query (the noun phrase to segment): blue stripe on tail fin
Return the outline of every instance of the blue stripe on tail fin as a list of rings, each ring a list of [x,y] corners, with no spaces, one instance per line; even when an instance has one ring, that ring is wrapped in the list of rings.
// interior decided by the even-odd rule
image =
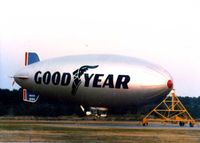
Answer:
[[[38,57],[37,53],[31,52],[25,52],[25,66],[28,65],[32,64],[41,60],[39,60],[39,55]]]
[[[26,89],[23,89],[23,101],[34,103],[38,100],[39,96],[40,95],[36,95],[31,93]]]

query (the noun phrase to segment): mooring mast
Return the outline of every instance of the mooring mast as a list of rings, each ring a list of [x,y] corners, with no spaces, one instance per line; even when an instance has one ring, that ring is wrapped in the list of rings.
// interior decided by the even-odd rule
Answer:
[[[180,126],[184,126],[187,123],[189,123],[190,127],[192,127],[195,125],[195,121],[189,113],[181,102],[178,98],[175,93],[175,92],[174,88],[171,92],[171,96],[168,96],[159,104],[150,112],[146,115],[142,122],[143,126],[149,125],[147,124],[150,122],[157,122],[168,123],[172,123],[177,124],[178,122]]]

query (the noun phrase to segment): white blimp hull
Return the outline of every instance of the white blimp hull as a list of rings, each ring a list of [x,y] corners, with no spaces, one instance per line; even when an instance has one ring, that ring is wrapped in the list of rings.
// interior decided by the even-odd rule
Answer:
[[[14,76],[16,82],[23,88],[28,90],[24,90],[24,101],[34,102],[38,99],[38,95],[43,96],[51,96],[57,98],[62,98],[72,102],[74,102],[87,107],[117,107],[124,106],[124,107],[133,105],[136,106],[156,100],[165,98],[172,89],[173,87],[172,79],[168,72],[161,67],[139,59],[130,57],[115,55],[79,55],[62,57],[43,61],[39,61],[37,54],[33,53],[26,53],[26,66],[18,72]]]

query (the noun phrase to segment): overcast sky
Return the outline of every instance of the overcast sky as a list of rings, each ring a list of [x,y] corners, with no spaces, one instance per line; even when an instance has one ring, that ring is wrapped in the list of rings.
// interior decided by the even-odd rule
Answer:
[[[8,88],[10,89],[17,88],[17,86],[12,87],[12,79],[8,78],[11,76],[24,65],[24,51],[34,51],[38,53],[41,60],[61,56],[79,54],[97,53],[126,55],[143,59],[160,65],[166,69],[173,77],[176,91],[179,96],[200,96],[200,5],[200,1],[184,0],[169,0],[165,1],[159,0],[139,0],[135,1],[117,0],[101,0],[97,1],[93,0],[52,1],[33,0],[33,1],[24,0],[0,1],[0,88]]]

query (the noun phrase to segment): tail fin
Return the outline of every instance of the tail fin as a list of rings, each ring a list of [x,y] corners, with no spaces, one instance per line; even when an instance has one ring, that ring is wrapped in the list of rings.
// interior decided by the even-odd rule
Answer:
[[[25,66],[35,63],[39,61],[40,61],[38,55],[36,53],[32,52],[25,52]],[[38,100],[39,96],[40,95],[36,95],[31,93],[26,89],[23,89],[23,99],[24,101],[34,103]]]
[[[39,96],[40,95],[31,94],[27,89],[23,89],[23,101],[34,103],[38,100]]]
[[[32,64],[36,62],[40,61],[38,56],[37,53],[31,52],[25,52],[25,66]]]

